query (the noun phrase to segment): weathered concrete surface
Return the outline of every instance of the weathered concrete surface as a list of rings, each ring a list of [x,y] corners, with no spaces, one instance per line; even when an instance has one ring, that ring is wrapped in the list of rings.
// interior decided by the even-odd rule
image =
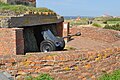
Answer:
[[[11,80],[9,79],[5,76],[5,75],[0,72],[0,76],[1,80]]]
[[[28,14],[30,15],[22,15],[17,17],[13,17],[7,16],[8,17],[1,16],[3,17],[0,16],[1,17],[0,20],[0,27],[4,28],[5,27],[11,28],[16,27],[23,27],[32,26],[39,25],[48,24],[59,23],[64,21],[63,17],[54,15],[41,15],[37,14],[39,15],[35,14],[37,15],[33,14]]]
[[[0,80],[14,80],[12,76],[10,75],[12,74],[8,74],[10,73],[0,71]]]
[[[7,28],[9,24],[9,22],[8,24],[9,18],[3,17],[1,17],[0,20],[0,29],[2,27]]]
[[[33,29],[32,28],[28,28],[24,30],[24,37],[25,47],[24,51],[27,52],[34,52],[39,51],[37,44],[36,38],[35,38]]]

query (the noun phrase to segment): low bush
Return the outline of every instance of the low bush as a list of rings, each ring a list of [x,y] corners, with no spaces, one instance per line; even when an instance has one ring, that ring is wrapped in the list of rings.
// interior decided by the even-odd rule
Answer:
[[[97,23],[93,23],[92,25],[96,27],[103,27],[101,25]]]

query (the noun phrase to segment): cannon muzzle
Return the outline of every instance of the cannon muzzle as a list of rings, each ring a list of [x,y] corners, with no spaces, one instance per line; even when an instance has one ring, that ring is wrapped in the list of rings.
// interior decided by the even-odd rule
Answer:
[[[71,39],[71,37],[76,36],[80,36],[82,34],[79,32],[75,33],[77,34],[70,35],[63,37],[63,39],[66,38]]]
[[[82,33],[78,32],[74,35],[76,36],[80,36],[81,34]]]

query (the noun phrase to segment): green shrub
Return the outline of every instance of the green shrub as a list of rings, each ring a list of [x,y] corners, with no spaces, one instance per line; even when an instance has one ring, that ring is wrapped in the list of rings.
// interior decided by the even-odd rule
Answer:
[[[34,78],[30,76],[26,76],[25,80],[54,80],[54,78],[53,78],[48,74],[40,74],[39,76]]]
[[[120,24],[115,24],[117,25],[105,25],[104,29],[111,29],[120,31]]]
[[[96,27],[103,27],[101,25],[97,23],[93,23],[92,25]]]
[[[117,70],[115,71],[112,72],[114,73],[108,74],[107,73],[98,78],[98,80],[120,80],[120,70]]]

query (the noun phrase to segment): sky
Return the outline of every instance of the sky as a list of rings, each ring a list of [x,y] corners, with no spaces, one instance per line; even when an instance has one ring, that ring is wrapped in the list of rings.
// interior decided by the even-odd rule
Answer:
[[[37,7],[46,7],[54,11],[60,15],[65,16],[100,16],[104,14],[106,14],[114,16],[120,16],[120,0],[37,0]]]

